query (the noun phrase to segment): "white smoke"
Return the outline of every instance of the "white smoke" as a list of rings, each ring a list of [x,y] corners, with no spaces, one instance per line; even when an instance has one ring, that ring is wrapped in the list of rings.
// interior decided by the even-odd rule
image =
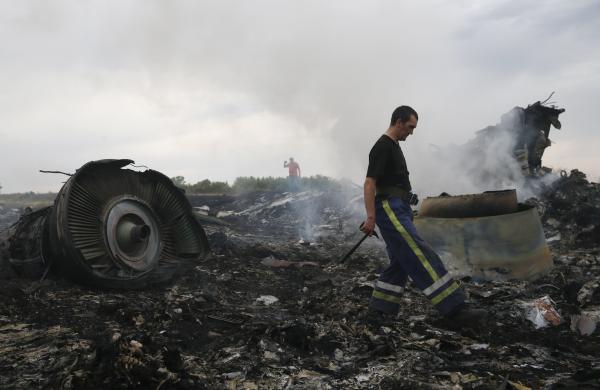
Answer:
[[[441,145],[466,139],[468,132],[496,115],[498,108],[513,104],[516,99],[530,101],[549,85],[561,92],[564,105],[575,110],[569,124],[582,130],[571,148],[579,151],[577,165],[595,167],[594,142],[588,142],[597,121],[598,82],[597,22],[598,7],[591,3],[559,2],[514,5],[513,0],[484,5],[474,1],[440,2],[435,0],[400,2],[387,0],[347,2],[297,1],[153,1],[129,0],[118,2],[64,0],[50,4],[43,1],[3,2],[0,6],[0,42],[4,52],[0,63],[2,139],[6,147],[2,154],[4,192],[60,188],[60,183],[50,177],[36,174],[38,169],[71,170],[97,158],[128,157],[173,176],[182,175],[192,182],[204,179],[232,181],[237,176],[284,176],[279,161],[293,154],[298,158],[306,175],[320,174],[337,177],[349,177],[359,184],[364,176],[369,148],[387,126],[391,111],[400,104],[410,104],[421,114],[420,129],[441,140],[420,139]],[[572,154],[563,151],[562,160],[571,163]],[[408,165],[414,170],[422,164],[414,158]]]
[[[490,126],[480,131],[471,140],[461,145],[438,146],[430,145],[427,149],[419,150],[420,158],[415,170],[414,191],[429,196],[436,196],[443,192],[453,195],[510,189],[516,189],[519,201],[539,195],[539,190],[559,177],[553,173],[548,173],[541,177],[532,177],[528,175],[527,159],[523,157],[520,162],[515,151],[517,133],[512,127],[514,123],[510,117],[513,113],[512,111],[503,116],[503,121],[495,126]]]

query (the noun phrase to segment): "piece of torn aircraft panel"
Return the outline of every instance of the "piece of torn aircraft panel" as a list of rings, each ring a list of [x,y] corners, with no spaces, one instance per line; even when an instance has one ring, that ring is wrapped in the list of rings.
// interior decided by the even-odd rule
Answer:
[[[200,259],[208,253],[209,245],[204,231],[193,215],[191,206],[183,193],[163,174],[149,169],[141,172],[124,168],[134,161],[122,159],[92,161],[81,167],[63,186],[49,211],[22,217],[40,219],[25,224],[21,234],[31,240],[37,239],[39,258],[59,274],[67,276],[76,282],[110,288],[142,288],[151,283],[170,280],[184,259]],[[19,248],[23,246],[23,240],[13,235],[10,240],[11,263],[23,263],[25,259],[19,256]],[[37,227],[34,232],[29,226]]]
[[[546,242],[539,216],[535,208],[520,205],[516,212],[501,215],[461,218],[444,218],[429,216],[418,216],[414,222],[420,234],[440,256],[446,265],[457,273],[488,280],[532,279],[549,270],[553,264],[551,254]]]

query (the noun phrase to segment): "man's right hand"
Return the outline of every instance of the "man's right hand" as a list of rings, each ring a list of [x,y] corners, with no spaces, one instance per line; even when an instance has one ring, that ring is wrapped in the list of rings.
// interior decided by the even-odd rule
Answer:
[[[361,231],[369,235],[373,235],[373,234],[375,227],[375,219],[373,218],[367,218],[367,220],[365,220],[361,226]]]

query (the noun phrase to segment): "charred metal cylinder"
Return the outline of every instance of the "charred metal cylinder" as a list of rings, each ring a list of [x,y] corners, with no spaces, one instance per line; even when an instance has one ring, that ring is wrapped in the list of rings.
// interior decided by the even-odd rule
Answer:
[[[535,208],[518,205],[516,201],[516,194],[514,190],[472,195],[463,195],[454,197],[428,198],[438,200],[437,208],[429,208],[424,216],[421,211],[414,222],[419,232],[438,254],[449,269],[460,275],[470,275],[474,277],[489,280],[532,279],[538,277],[552,267],[552,257],[544,235],[542,224]]]

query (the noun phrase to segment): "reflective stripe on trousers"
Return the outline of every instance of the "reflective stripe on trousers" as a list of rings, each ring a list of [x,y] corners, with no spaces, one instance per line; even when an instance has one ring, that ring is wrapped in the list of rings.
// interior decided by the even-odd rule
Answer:
[[[386,245],[390,263],[388,267],[381,274],[375,285],[370,304],[370,308],[392,314],[397,314],[401,301],[401,294],[409,276],[420,290],[421,289],[434,306],[444,315],[465,301],[465,296],[463,290],[447,271],[439,257],[418,234],[412,222],[412,210],[407,203],[396,197],[376,198],[376,221]]]

